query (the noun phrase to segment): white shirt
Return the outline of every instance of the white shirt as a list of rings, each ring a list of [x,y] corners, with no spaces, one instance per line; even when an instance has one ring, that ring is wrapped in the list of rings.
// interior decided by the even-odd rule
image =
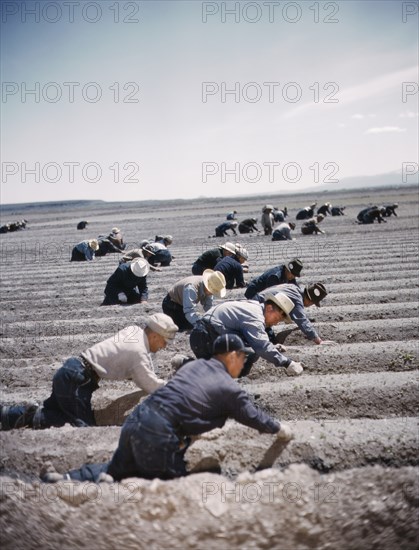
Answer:
[[[106,379],[117,380],[133,380],[136,385],[148,393],[151,393],[165,384],[164,380],[158,378],[155,373],[148,341],[147,337],[143,329],[136,325],[132,325],[123,329],[109,338],[89,348],[81,354],[93,367],[99,376]]]

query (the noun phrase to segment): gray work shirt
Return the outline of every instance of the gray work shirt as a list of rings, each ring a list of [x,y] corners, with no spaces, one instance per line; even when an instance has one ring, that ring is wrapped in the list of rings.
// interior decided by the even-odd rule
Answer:
[[[303,295],[301,290],[294,284],[283,284],[281,285],[275,285],[264,290],[255,295],[254,300],[258,300],[260,302],[264,302],[266,295],[269,293],[275,294],[280,292],[289,297],[294,304],[294,308],[289,315],[308,339],[313,340],[320,337],[307,317],[303,302]]]
[[[256,354],[277,366],[287,367],[292,361],[279,352],[277,348],[271,343],[266,332],[264,313],[264,305],[254,301],[226,301],[210,309],[203,317],[203,321],[209,322],[212,326],[217,334],[233,333],[238,335],[253,349]]]

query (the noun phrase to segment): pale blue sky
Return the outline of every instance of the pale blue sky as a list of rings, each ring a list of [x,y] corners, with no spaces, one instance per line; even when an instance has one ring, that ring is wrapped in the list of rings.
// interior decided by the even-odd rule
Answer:
[[[273,22],[269,22],[268,2],[241,2],[236,23],[233,15],[223,16],[223,8],[233,9],[236,2],[169,1],[119,2],[120,20],[131,15],[138,23],[114,23],[116,2],[92,2],[86,17],[92,19],[97,5],[101,11],[96,24],[85,21],[82,10],[89,2],[74,2],[74,22],[69,22],[69,13],[62,2],[2,2],[1,76],[3,84],[1,109],[2,203],[76,199],[133,200],[294,191],[315,184],[313,166],[318,163],[320,184],[326,175],[324,163],[333,163],[338,169],[335,178],[400,171],[404,162],[418,162],[418,14],[402,14],[403,9],[414,12],[418,3],[393,1],[290,2],[271,3]],[[81,90],[90,81],[97,85],[84,90],[92,95],[99,88],[103,94],[96,103],[84,100]],[[292,184],[293,171],[282,173],[282,167],[290,163],[298,164],[302,178]],[[236,82],[240,93],[238,103],[230,93],[222,103],[221,89],[234,88]],[[39,102],[23,90],[33,88],[38,81],[40,92]],[[219,92],[202,98],[203,81]],[[69,100],[69,87],[65,82],[77,82],[73,104]],[[24,169],[33,170],[38,162],[40,182],[29,172],[24,180]],[[101,179],[93,183],[96,172],[88,163],[100,165]],[[39,6],[39,22],[24,10],[33,9]],[[221,172],[233,169],[239,163],[238,178]],[[302,97],[294,103],[284,100],[283,93],[291,100],[297,91]],[[139,102],[125,103],[121,100],[130,93]],[[58,88],[63,94],[59,102],[50,101]],[[70,181],[68,163],[74,162],[74,181]],[[318,83],[319,102],[315,103],[313,83]],[[314,5],[319,6],[319,23],[315,23]],[[322,101],[331,92],[336,104]],[[266,162],[279,164],[270,174]],[[117,87],[120,92],[120,102],[113,101]],[[259,101],[251,102],[259,90],[262,94]],[[136,82],[136,87],[123,88],[127,82]],[[266,83],[271,81],[272,103]],[[408,93],[402,101],[403,81]],[[339,22],[323,23],[328,16]],[[208,12],[206,24],[203,20],[203,12]],[[288,12],[280,11],[289,3]]]

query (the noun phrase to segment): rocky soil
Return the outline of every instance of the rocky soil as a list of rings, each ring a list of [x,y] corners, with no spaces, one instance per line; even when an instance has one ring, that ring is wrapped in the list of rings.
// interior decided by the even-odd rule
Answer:
[[[403,188],[328,194],[316,198],[347,206],[345,217],[329,217],[322,223],[327,235],[303,236],[296,230],[296,240],[283,245],[259,234],[239,236],[233,240],[246,245],[250,254],[248,281],[270,266],[298,256],[304,263],[302,283],[322,281],[330,292],[322,307],[307,310],[322,337],[337,341],[337,347],[316,347],[295,330],[285,340],[289,356],[304,363],[303,376],[290,379],[280,370],[259,359],[248,378],[240,381],[261,407],[292,425],[297,436],[286,448],[271,447],[272,436],[259,434],[232,421],[197,440],[187,453],[191,476],[170,482],[130,479],[109,486],[63,482],[53,486],[41,484],[38,475],[43,462],[50,461],[61,472],[88,462],[109,460],[117,444],[120,424],[142,395],[131,382],[103,382],[93,399],[99,427],[86,429],[15,430],[1,433],[0,472],[0,538],[3,548],[174,548],[380,549],[418,548],[418,425],[417,421],[419,344],[418,323],[418,190]],[[141,324],[146,314],[161,311],[160,303],[172,282],[189,274],[191,264],[202,251],[223,241],[208,238],[230,209],[239,210],[239,218],[258,216],[264,202],[287,206],[293,219],[298,208],[310,203],[313,196],[262,197],[222,200],[178,201],[167,203],[39,206],[26,210],[7,210],[1,220],[28,218],[28,230],[0,236],[2,280],[0,342],[2,357],[0,401],[6,403],[44,400],[49,394],[53,373],[65,359],[133,322]],[[119,262],[115,254],[87,263],[69,263],[69,254],[74,242],[106,233],[117,224],[131,245],[161,232],[173,234],[173,265],[149,276],[150,303],[128,307],[100,307],[105,282]],[[359,226],[354,222],[357,212],[369,203],[399,202],[398,217],[379,225]],[[170,356],[189,352],[188,335],[182,332],[168,349],[155,356],[156,369],[163,378],[170,375]],[[226,299],[244,298],[242,289],[230,290]],[[90,222],[86,231],[76,231],[76,223],[84,218]]]

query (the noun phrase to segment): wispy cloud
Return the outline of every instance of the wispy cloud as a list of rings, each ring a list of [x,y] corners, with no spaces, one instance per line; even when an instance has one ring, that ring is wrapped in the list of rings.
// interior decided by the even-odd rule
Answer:
[[[337,95],[339,101],[338,106],[346,106],[349,104],[369,98],[376,95],[382,95],[389,90],[399,88],[401,94],[401,86],[403,82],[412,81],[416,81],[417,75],[417,66],[413,66],[397,71],[391,72],[351,87],[340,89]],[[307,102],[284,114],[283,118],[290,118],[302,114],[308,110],[314,108],[318,105],[312,102]]]
[[[395,126],[385,126],[383,127],[378,127],[370,128],[364,133],[369,134],[390,133],[402,133],[406,131],[406,128],[402,128]]]

